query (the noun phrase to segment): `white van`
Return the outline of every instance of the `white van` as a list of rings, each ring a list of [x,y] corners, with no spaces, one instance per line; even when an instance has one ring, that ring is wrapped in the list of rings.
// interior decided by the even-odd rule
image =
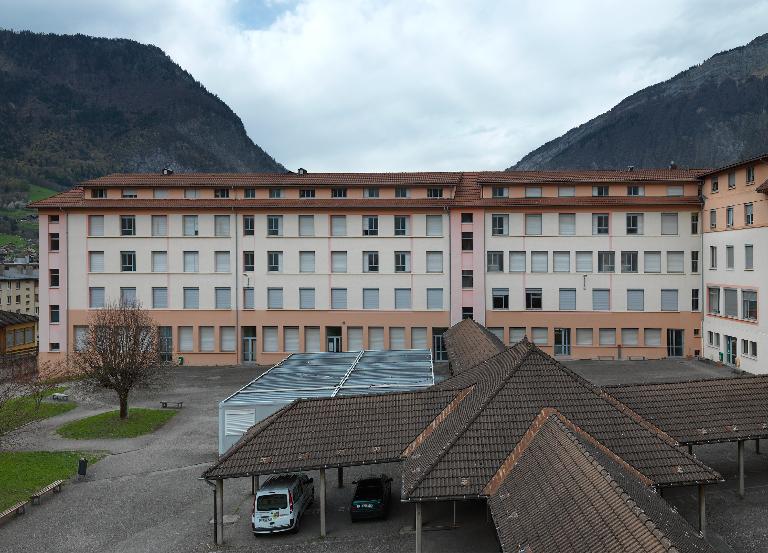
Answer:
[[[291,531],[298,531],[300,521],[307,508],[314,502],[314,490],[313,479],[308,477],[304,474],[290,474],[274,476],[265,481],[258,491],[254,500],[252,519],[252,529],[254,534],[273,533]]]

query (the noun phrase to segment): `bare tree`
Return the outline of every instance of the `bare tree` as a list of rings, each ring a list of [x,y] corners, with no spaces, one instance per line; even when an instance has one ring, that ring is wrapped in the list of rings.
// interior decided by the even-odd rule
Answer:
[[[162,361],[158,328],[150,314],[137,303],[108,303],[104,308],[92,313],[83,343],[77,345],[77,352],[72,355],[72,362],[75,368],[82,376],[86,382],[114,391],[118,397],[121,420],[128,417],[128,398],[134,388],[161,386],[165,381],[168,364]]]
[[[8,433],[30,418],[34,404],[37,409],[37,403],[21,402],[15,400],[30,392],[29,383],[35,378],[36,368],[36,355],[24,355],[2,354],[0,358],[0,441]]]

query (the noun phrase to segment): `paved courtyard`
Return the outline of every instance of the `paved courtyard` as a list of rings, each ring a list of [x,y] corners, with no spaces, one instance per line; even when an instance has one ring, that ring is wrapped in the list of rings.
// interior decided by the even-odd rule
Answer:
[[[114,441],[73,441],[58,437],[54,430],[61,423],[114,408],[109,395],[92,396],[74,386],[70,392],[79,403],[78,408],[58,417],[30,425],[14,436],[14,448],[33,450],[101,450],[108,456],[90,468],[87,480],[68,484],[62,493],[49,497],[25,515],[0,527],[0,551],[115,552],[182,552],[211,550],[213,492],[199,476],[216,457],[218,401],[253,378],[260,369],[237,367],[199,368],[187,367],[175,370],[171,388],[161,395],[136,397],[134,406],[157,406],[158,399],[184,399],[184,408],[162,429],[150,436]],[[336,488],[336,471],[328,472],[328,538],[319,539],[319,506],[317,501],[306,517],[298,535],[253,537],[249,531],[250,481],[246,479],[225,482],[225,511],[231,522],[225,526],[228,551],[405,551],[413,549],[413,506],[398,502],[400,485],[396,464],[345,470],[345,487]],[[751,442],[746,449],[746,499],[739,499],[735,491],[736,444],[700,446],[695,453],[729,480],[708,490],[708,513],[711,538],[720,551],[768,551],[768,443],[764,444],[765,454],[757,455]],[[487,519],[484,503],[458,503],[457,514],[458,528],[451,528],[452,507],[451,503],[430,504],[425,509],[424,543],[426,552],[499,551],[492,525]],[[730,375],[730,370],[708,364],[683,361],[568,362],[569,366],[587,378],[603,385],[624,382],[674,380]],[[393,476],[394,507],[389,520],[350,524],[347,510],[356,476],[383,471]],[[682,489],[667,492],[665,497],[690,521],[696,522],[695,489]]]

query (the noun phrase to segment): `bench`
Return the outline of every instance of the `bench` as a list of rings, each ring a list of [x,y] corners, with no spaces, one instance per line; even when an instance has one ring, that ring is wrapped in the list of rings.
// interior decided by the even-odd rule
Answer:
[[[161,401],[160,404],[163,409],[171,408],[180,409],[183,407],[183,401]]]
[[[56,392],[58,393],[54,393],[51,395],[51,399],[55,401],[68,401],[68,395],[64,393],[60,393]]]
[[[41,497],[51,492],[55,493],[59,493],[61,491],[61,487],[64,482],[63,480],[58,480],[53,482],[47,486],[39,490],[31,496],[32,504],[35,505],[39,505]]]
[[[0,524],[17,516],[22,515],[26,512],[26,507],[29,501],[23,501],[16,504],[1,512],[0,513]]]

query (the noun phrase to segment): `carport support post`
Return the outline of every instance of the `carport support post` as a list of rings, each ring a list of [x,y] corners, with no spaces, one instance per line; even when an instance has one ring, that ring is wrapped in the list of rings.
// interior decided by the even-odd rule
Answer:
[[[321,467],[320,472],[320,533],[321,537],[326,537],[326,476],[325,469]]]
[[[699,530],[702,536],[702,537],[706,538],[706,509],[705,492],[705,488],[703,484],[699,484],[698,487],[699,515]]]
[[[760,439],[758,438],[759,439],[755,439],[755,452],[756,454],[760,454]]]
[[[255,496],[260,487],[260,475],[253,475],[251,478],[252,490],[251,494]]]
[[[422,553],[422,504],[419,502],[415,502],[415,529],[416,549],[416,553]]]
[[[223,545],[224,541],[224,507],[223,496],[224,490],[223,483],[223,479],[217,479],[215,482],[215,493],[216,499],[215,512],[215,519],[214,523],[216,527],[216,541],[217,545]]]
[[[337,474],[338,480],[337,485],[340,489],[344,487],[343,474],[343,467],[338,467]]]
[[[744,440],[739,440],[737,447],[738,467],[739,473],[738,492],[740,497],[744,498],[745,494],[744,485]]]

